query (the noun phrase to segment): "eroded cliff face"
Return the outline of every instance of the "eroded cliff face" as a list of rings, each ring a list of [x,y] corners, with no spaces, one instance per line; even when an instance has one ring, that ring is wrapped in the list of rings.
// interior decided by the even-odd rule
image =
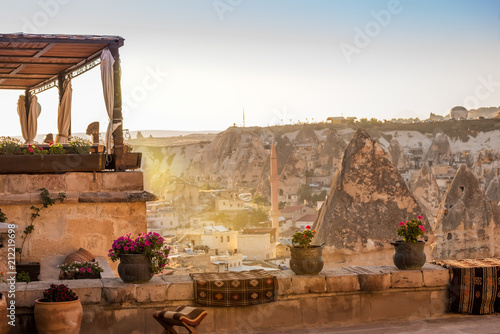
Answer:
[[[488,199],[483,189],[474,174],[465,166],[461,166],[457,172],[440,205],[434,226],[435,238],[432,254],[435,259],[453,258],[457,259],[500,256],[499,232],[500,216],[500,211],[498,204]]]
[[[231,128],[218,134],[214,140],[199,151],[193,159],[187,173],[191,178],[210,180],[217,182],[223,186],[231,189],[245,184],[258,181],[261,177],[264,164],[268,159],[262,139],[253,131],[235,128]]]
[[[425,215],[403,180],[397,169],[379,144],[369,136],[366,131],[358,129],[346,149],[340,166],[335,175],[327,201],[323,206],[315,223],[314,227],[317,231],[317,243],[335,247],[336,251],[352,254],[392,248],[389,243],[397,238],[397,226],[399,222],[415,218],[419,215]],[[426,228],[430,233],[431,227],[425,219]]]
[[[429,220],[429,223],[432,225],[437,214],[442,195],[439,189],[439,187],[432,173],[430,168],[425,164],[420,170],[415,180],[410,186],[410,188],[415,198],[423,210]]]

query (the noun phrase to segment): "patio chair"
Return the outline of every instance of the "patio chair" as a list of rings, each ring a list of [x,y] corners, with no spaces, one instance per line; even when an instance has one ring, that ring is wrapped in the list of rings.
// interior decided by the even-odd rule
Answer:
[[[159,311],[154,313],[153,316],[164,328],[163,334],[179,334],[174,328],[174,326],[180,326],[185,328],[191,333],[199,334],[197,328],[203,320],[207,315],[206,311],[202,309],[194,307],[183,306],[179,306],[173,311]]]

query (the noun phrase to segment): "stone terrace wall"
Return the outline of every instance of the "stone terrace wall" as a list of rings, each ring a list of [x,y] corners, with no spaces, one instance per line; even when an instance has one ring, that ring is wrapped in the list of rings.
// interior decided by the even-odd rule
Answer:
[[[202,307],[208,311],[208,316],[199,328],[201,333],[246,333],[263,329],[305,328],[337,324],[342,325],[375,321],[403,319],[424,319],[443,316],[446,312],[448,301],[447,285],[449,281],[449,270],[427,263],[421,270],[401,271],[392,266],[380,267],[350,267],[327,270],[316,276],[298,276],[289,271],[272,272],[278,277],[277,302],[245,307]],[[162,329],[151,316],[154,311],[174,308],[178,305],[195,305],[193,283],[189,276],[165,276],[155,277],[147,284],[125,284],[118,278],[106,278],[92,280],[59,281],[69,285],[82,299],[84,311],[81,334],[161,333]],[[33,314],[34,300],[42,297],[42,292],[51,282],[16,283],[16,326],[10,334],[30,333],[34,325]],[[6,291],[6,284],[0,284],[0,292]]]
[[[43,210],[35,224],[35,230],[27,239],[23,254],[23,260],[40,261],[42,269],[51,256],[66,255],[82,247],[97,256],[106,256],[114,239],[129,232],[136,234],[147,230],[145,201],[155,197],[143,190],[143,172],[110,172],[90,173],[76,172],[60,174],[40,174],[36,175],[18,174],[0,175],[0,207],[7,216],[8,222],[19,226],[16,236],[16,247],[20,247],[22,232],[30,220],[32,205],[39,205],[41,201],[39,189],[45,186],[54,197],[60,192],[65,192],[68,198],[62,203],[58,202],[53,206]],[[0,250],[0,270],[5,270],[7,252],[7,248],[3,246]]]

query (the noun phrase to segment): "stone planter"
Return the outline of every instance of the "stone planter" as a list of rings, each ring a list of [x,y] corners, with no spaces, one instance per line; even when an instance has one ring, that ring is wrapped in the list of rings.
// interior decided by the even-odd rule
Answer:
[[[100,171],[105,169],[105,160],[103,154],[55,154],[53,155],[46,154],[42,155],[0,155],[0,174],[21,173],[53,173],[77,171]]]
[[[141,254],[121,254],[120,257],[120,264],[118,265],[118,269],[119,277],[126,283],[143,283],[147,282],[152,279],[151,270],[151,262],[148,256]]]
[[[8,323],[9,320],[8,315],[7,304],[6,299],[4,294],[0,293],[0,334],[8,334],[10,331],[11,327]]]
[[[40,280],[38,278],[40,274],[40,263],[38,262],[24,262],[22,263],[16,263],[16,269],[17,273],[26,272],[29,276],[31,281],[36,281]]]
[[[35,301],[34,316],[37,330],[39,334],[79,334],[82,319],[83,311],[80,299],[64,302],[44,302],[42,298]]]
[[[295,274],[300,275],[315,275],[321,272],[322,268],[323,270],[324,262],[322,256],[323,247],[321,246],[312,245],[308,248],[294,247],[290,248],[291,252],[290,268]]]
[[[418,270],[425,264],[426,258],[424,251],[425,241],[419,241],[415,243],[411,242],[410,243],[399,240],[391,243],[395,248],[395,252],[393,256],[393,260],[394,264],[398,269],[407,270]]]

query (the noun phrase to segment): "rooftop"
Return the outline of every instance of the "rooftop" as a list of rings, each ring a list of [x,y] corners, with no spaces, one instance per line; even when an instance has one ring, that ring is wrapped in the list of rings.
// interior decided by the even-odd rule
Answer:
[[[97,61],[94,66],[98,66],[102,50],[108,47],[119,47],[123,45],[124,39],[118,36],[71,35],[33,34],[13,33],[11,34],[0,34],[0,89],[17,89],[21,90],[41,88],[57,80],[59,75],[68,75],[75,71],[80,70],[91,63]],[[75,76],[81,73],[76,73]]]

